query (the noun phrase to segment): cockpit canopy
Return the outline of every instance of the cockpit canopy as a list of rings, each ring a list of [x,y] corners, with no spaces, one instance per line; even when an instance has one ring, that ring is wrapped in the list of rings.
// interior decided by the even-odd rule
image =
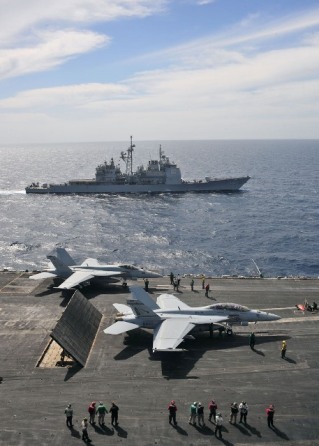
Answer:
[[[138,270],[141,268],[138,268],[132,265],[120,265],[121,268],[128,270]]]
[[[217,304],[213,304],[206,307],[208,309],[213,310],[230,311],[245,312],[249,311],[249,308],[238,304],[232,303],[215,303]]]

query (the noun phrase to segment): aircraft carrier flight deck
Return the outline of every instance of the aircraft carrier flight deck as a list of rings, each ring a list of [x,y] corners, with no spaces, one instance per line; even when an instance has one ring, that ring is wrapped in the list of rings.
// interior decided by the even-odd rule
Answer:
[[[319,444],[318,404],[319,348],[319,312],[299,311],[295,305],[319,300],[319,280],[311,279],[209,278],[210,298],[206,298],[199,279],[195,279],[194,292],[190,288],[190,278],[182,278],[179,292],[174,292],[168,277],[150,279],[149,293],[155,300],[162,293],[173,293],[190,306],[201,306],[219,302],[232,302],[254,309],[266,310],[281,316],[281,320],[233,327],[234,333],[231,337],[224,332],[202,333],[195,339],[186,339],[181,345],[183,352],[152,352],[152,332],[140,329],[116,336],[107,335],[102,331],[113,323],[116,312],[113,303],[125,304],[130,291],[117,284],[103,288],[83,288],[78,295],[63,295],[51,278],[38,282],[29,279],[30,273],[2,271],[0,275],[1,357],[0,379],[1,407],[0,445],[11,446],[45,445],[64,446],[81,445],[81,420],[89,415],[87,409],[91,401],[102,402],[109,408],[114,400],[119,407],[119,425],[112,427],[108,413],[105,426],[89,426],[88,431],[92,445],[127,445],[132,446],[169,445],[283,445],[307,446]],[[215,424],[208,421],[208,404],[212,398],[216,401],[224,420],[222,440],[214,436]],[[247,424],[229,424],[230,403],[246,401],[249,407]],[[188,423],[190,406],[194,401],[203,403],[205,410],[205,427],[193,426]],[[178,426],[168,424],[168,406],[171,400],[176,400]],[[265,410],[270,403],[275,405],[274,429],[268,428]],[[74,411],[72,429],[67,428],[64,411],[69,403]],[[256,343],[254,351],[249,346],[249,333],[255,331]],[[282,360],[280,350],[283,339],[287,342],[286,358]],[[61,361],[63,346],[69,354]],[[133,284],[145,285],[141,279]]]

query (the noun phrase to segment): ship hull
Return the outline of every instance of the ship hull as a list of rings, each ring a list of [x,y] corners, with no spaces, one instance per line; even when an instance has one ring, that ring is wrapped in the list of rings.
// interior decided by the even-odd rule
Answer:
[[[56,184],[52,184],[45,187],[41,187],[31,186],[26,188],[26,193],[41,194],[145,194],[180,193],[196,192],[200,193],[219,192],[233,192],[237,191],[251,178],[247,175],[246,177],[219,179],[214,179],[209,181],[197,182],[183,182],[179,184],[115,184],[92,182]]]

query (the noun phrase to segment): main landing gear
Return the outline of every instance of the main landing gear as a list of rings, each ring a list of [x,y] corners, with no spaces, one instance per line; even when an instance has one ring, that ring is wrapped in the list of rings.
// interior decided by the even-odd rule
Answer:
[[[226,329],[226,333],[228,336],[232,336],[233,335],[233,331],[231,327],[227,326]]]
[[[226,335],[231,336],[233,335],[233,331],[231,326],[230,325],[216,324],[210,324],[209,329],[210,336],[212,339],[213,335],[213,332],[214,330],[218,330],[219,334],[219,336],[222,336],[224,332]]]

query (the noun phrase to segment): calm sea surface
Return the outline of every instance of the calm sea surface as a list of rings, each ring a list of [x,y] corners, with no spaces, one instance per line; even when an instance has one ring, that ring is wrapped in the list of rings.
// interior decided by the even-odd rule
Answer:
[[[117,163],[121,151],[128,148],[130,142],[10,146],[0,146],[0,220],[1,224],[0,245],[0,268],[27,269],[39,269],[47,265],[46,255],[56,246],[65,246],[78,262],[89,256],[107,262],[130,262],[167,273],[204,273],[208,275],[256,275],[253,259],[266,277],[287,276],[319,277],[319,141],[183,141],[136,142],[134,166],[157,156],[160,143],[168,156],[180,166],[184,179],[198,179],[206,176],[217,177],[250,175],[251,179],[239,193],[138,196],[47,196],[26,195],[23,188],[32,182],[64,182],[70,179],[95,177],[95,166],[113,157]]]

